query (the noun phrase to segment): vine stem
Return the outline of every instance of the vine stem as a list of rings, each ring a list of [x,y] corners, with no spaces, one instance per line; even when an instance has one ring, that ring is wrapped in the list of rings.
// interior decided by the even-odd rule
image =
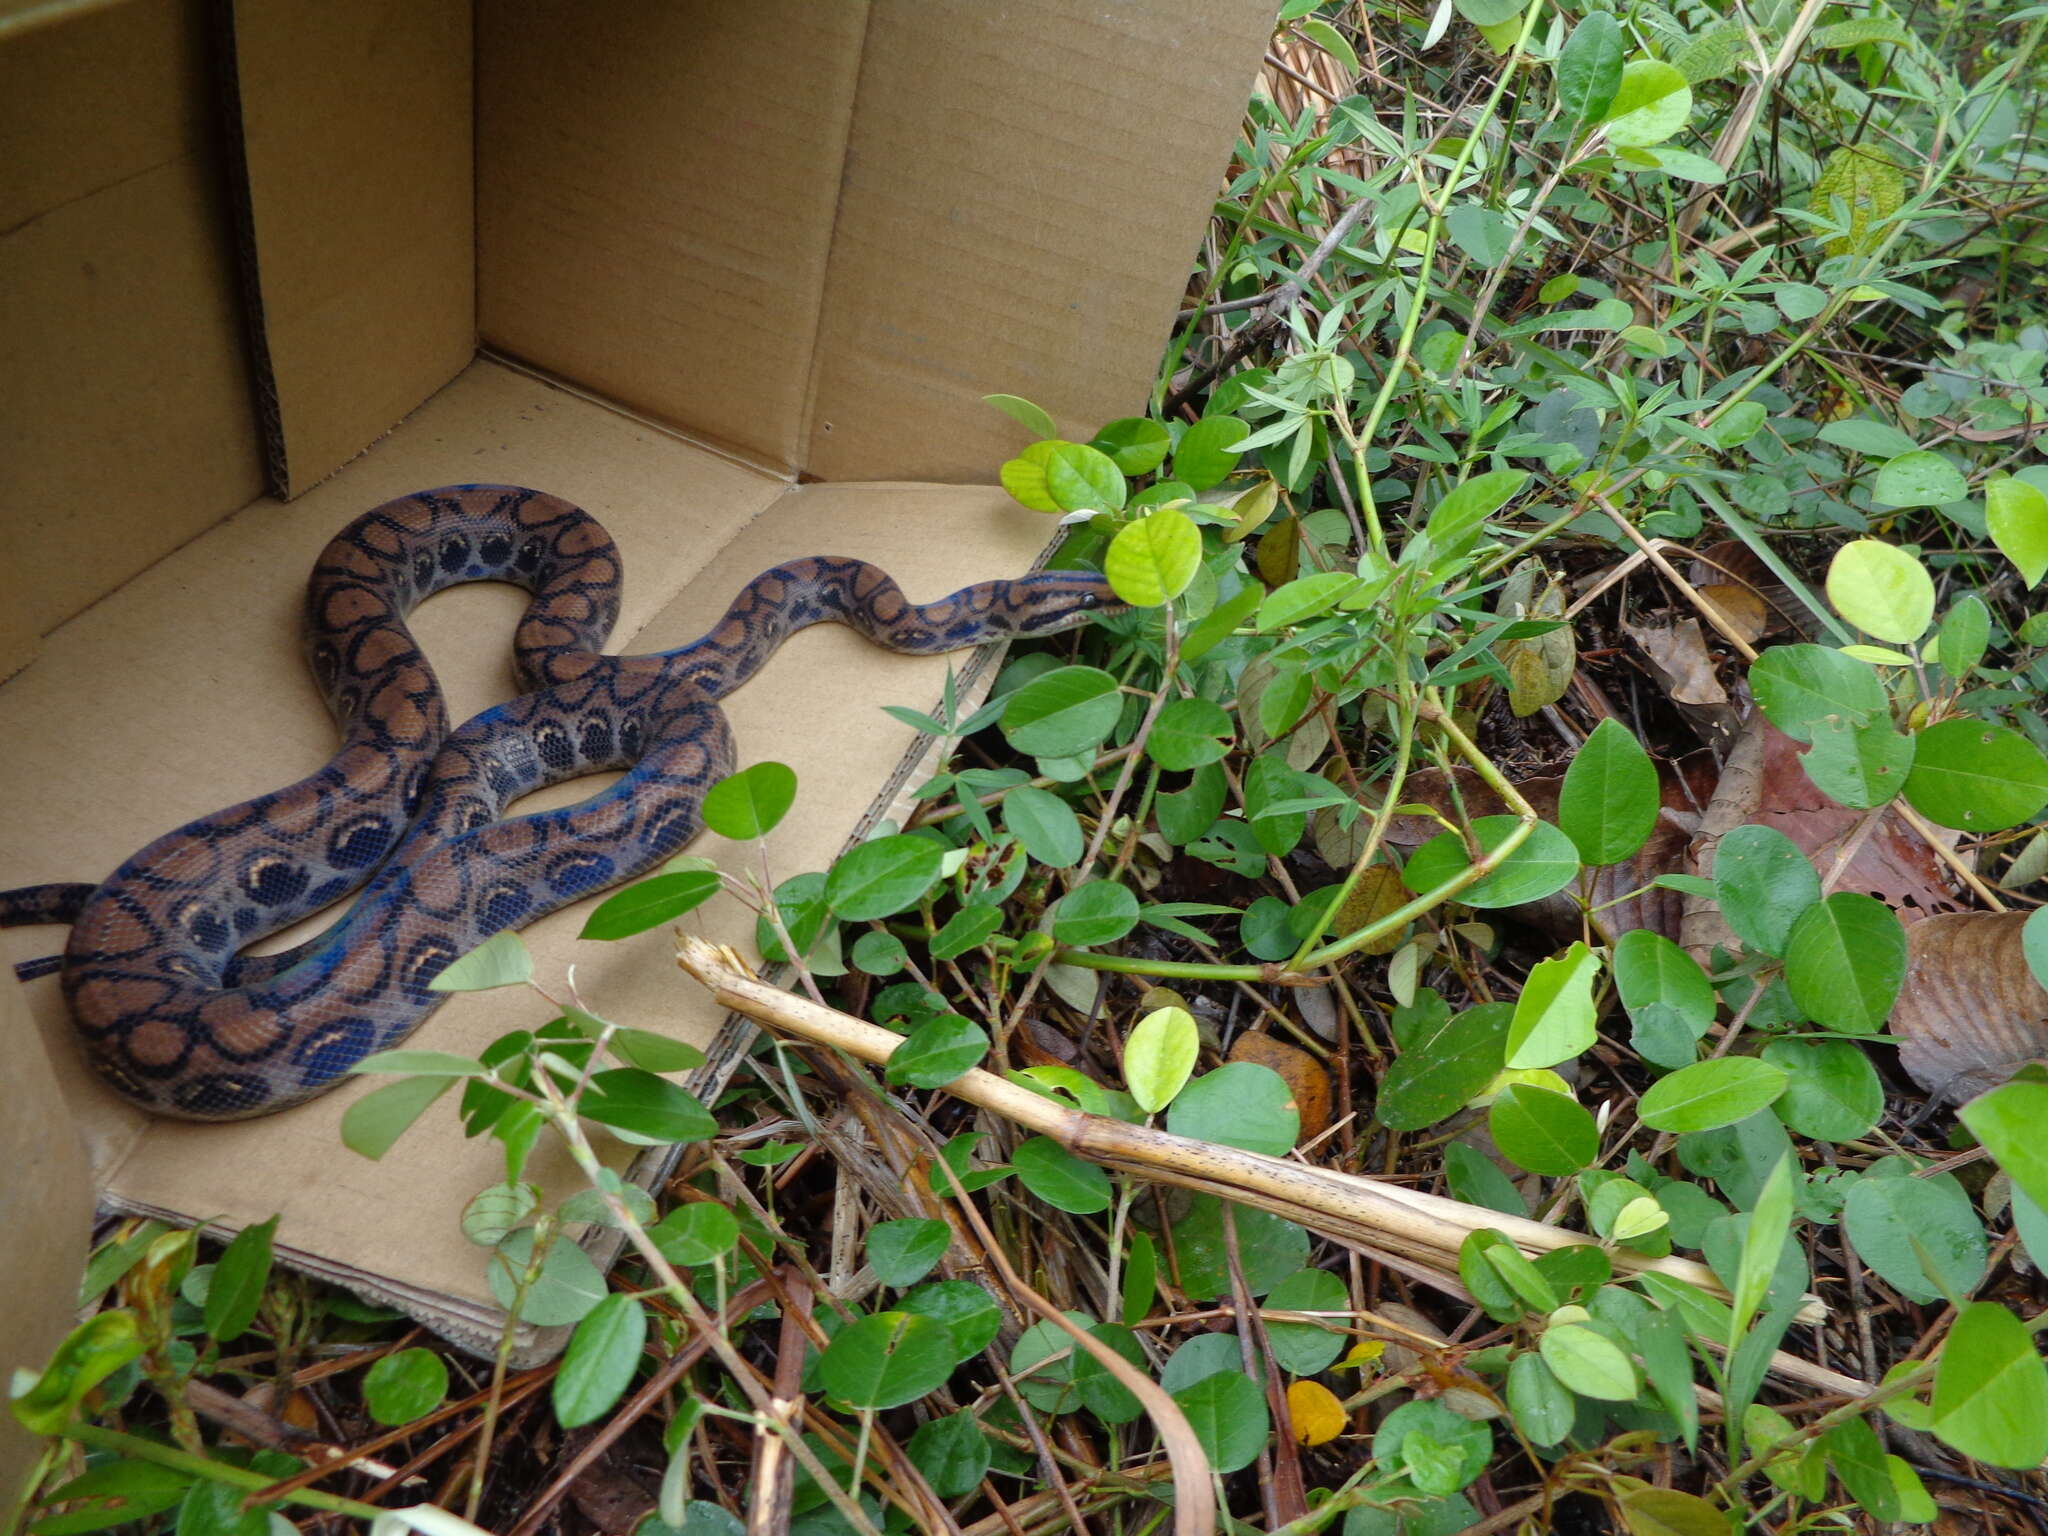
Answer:
[[[273,1480],[260,1473],[230,1465],[134,1435],[82,1422],[71,1422],[57,1432],[61,1437],[92,1448],[107,1450],[255,1493],[268,1489]],[[373,1521],[390,1512],[364,1503],[308,1488],[286,1493],[280,1501]]]

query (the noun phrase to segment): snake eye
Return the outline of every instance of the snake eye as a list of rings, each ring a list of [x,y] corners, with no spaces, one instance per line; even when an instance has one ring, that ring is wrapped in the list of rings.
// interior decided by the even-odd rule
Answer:
[[[1093,592],[1083,592],[1080,597],[1080,607],[1085,608],[1093,608],[1099,605],[1099,595]]]

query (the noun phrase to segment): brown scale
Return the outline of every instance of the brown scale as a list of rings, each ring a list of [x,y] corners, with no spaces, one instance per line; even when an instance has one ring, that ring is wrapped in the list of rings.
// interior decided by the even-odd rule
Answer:
[[[619,602],[620,562],[605,530],[570,503],[517,487],[464,486],[417,493],[366,513],[322,550],[307,590],[306,648],[345,739],[331,763],[296,784],[191,823],[149,845],[100,887],[54,886],[0,893],[0,921],[75,917],[63,980],[89,1061],[114,1090],[160,1113],[208,1121],[268,1113],[326,1091],[357,1059],[403,1040],[440,1000],[426,986],[445,965],[485,939],[660,863],[695,836],[702,794],[734,766],[734,744],[715,701],[743,683],[789,631],[814,622],[844,621],[881,645],[925,655],[1020,633],[1050,633],[1119,606],[1100,576],[1065,572],[983,584],[918,607],[874,566],[820,555],[757,576],[701,642],[656,656],[604,657],[600,649]],[[440,689],[404,621],[413,603],[448,584],[510,579],[536,594],[514,635],[516,675],[537,688],[450,733]],[[543,783],[623,767],[627,777],[580,806],[497,821],[504,804]],[[241,949],[368,884],[352,908],[323,936],[284,955],[238,958]],[[641,735],[632,755],[619,739],[629,718]]]

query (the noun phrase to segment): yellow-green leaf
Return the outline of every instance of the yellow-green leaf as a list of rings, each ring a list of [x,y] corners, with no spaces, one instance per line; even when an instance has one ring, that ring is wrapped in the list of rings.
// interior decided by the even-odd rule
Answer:
[[[1640,59],[1626,63],[1603,128],[1609,143],[1617,147],[1648,147],[1670,138],[1684,127],[1692,107],[1691,89],[1684,74],[1672,65],[1658,60]]]
[[[2048,495],[2027,481],[2005,476],[1986,484],[1986,523],[1994,543],[2010,559],[2031,589],[2048,571]]]
[[[1899,644],[1916,642],[1932,622],[1935,604],[1935,587],[1926,569],[1913,555],[1877,539],[1854,539],[1837,552],[1829,568],[1825,587],[1830,602],[1845,619],[1870,635]]]
[[[1120,530],[1110,543],[1104,562],[1105,574],[1119,598],[1135,607],[1157,607],[1176,597],[1190,585],[1201,561],[1201,537],[1194,523],[1178,510],[1160,507]]]

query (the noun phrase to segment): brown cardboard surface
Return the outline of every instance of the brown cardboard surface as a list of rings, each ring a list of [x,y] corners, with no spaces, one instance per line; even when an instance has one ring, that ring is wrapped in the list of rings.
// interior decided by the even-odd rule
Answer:
[[[281,422],[288,494],[299,495],[372,442],[469,363],[475,347],[470,5],[463,0],[234,0],[234,55],[261,312],[259,337]]]
[[[1043,405],[1067,430],[1085,435],[1109,418],[1141,411],[1273,20],[1269,0],[1188,5],[1182,0],[1133,0],[1113,7],[1075,0],[1002,8],[967,0],[874,0],[829,276],[805,469],[825,479],[981,480],[1019,444],[1014,426],[981,402],[988,392],[1018,393]]]
[[[0,803],[34,809],[0,826],[0,886],[101,876],[134,849],[179,821],[288,780],[325,759],[334,734],[303,673],[296,640],[298,593],[318,547],[354,515],[391,495],[438,482],[499,479],[538,485],[586,506],[621,546],[628,590],[615,648],[666,649],[698,637],[754,573],[805,553],[854,554],[886,566],[918,600],[1030,566],[1050,527],[991,487],[818,486],[797,490],[499,366],[480,362],[364,458],[286,508],[260,501],[187,546],[52,636],[42,657],[0,691]],[[471,1343],[489,1338],[481,1252],[461,1239],[456,1221],[467,1197],[503,1175],[494,1146],[463,1141],[452,1111],[434,1111],[376,1165],[341,1150],[337,1123],[353,1086],[285,1115],[223,1127],[146,1120],[106,1096],[76,1062],[54,977],[26,989],[112,1200],[133,1210],[219,1216],[230,1226],[282,1212],[279,1245],[307,1264],[471,1326]],[[728,706],[743,763],[773,757],[797,768],[799,802],[770,848],[777,877],[826,866],[920,740],[880,706],[935,707],[947,669],[975,658],[906,658],[879,651],[844,629],[799,633]],[[575,943],[588,902],[526,930],[545,977],[575,962],[581,995],[603,1015],[710,1044],[724,1016],[672,969],[661,934],[617,946]],[[507,642],[525,597],[510,587],[470,586],[423,604],[415,624],[460,716],[509,693]],[[506,1029],[545,1022],[546,1006],[521,994],[456,996],[415,1037],[427,1047],[472,1052]],[[732,902],[702,910],[701,930],[746,946],[752,917]],[[48,950],[49,929],[1,934],[8,960]],[[556,788],[557,804],[589,792],[588,784]],[[565,1170],[541,1165],[534,1172],[560,1186]]]
[[[0,1117],[0,1231],[8,1233],[7,1305],[0,1308],[0,1376],[42,1366],[77,1314],[78,1277],[86,1256],[94,1202],[82,1146],[44,1055],[36,1048],[33,1025],[11,972],[0,969],[0,1058],[9,1063],[9,1113]],[[0,1507],[11,1508],[43,1445],[9,1415],[0,1415]]]
[[[485,344],[709,440],[728,444],[785,470],[800,467],[801,420],[867,5],[783,0],[481,0],[477,13],[477,257],[480,330]]]
[[[261,481],[226,238],[218,159],[209,137],[201,0],[135,0],[129,4],[62,17],[0,46],[0,248],[0,494],[9,546],[0,623],[0,677],[27,660],[34,640],[258,492]]]

